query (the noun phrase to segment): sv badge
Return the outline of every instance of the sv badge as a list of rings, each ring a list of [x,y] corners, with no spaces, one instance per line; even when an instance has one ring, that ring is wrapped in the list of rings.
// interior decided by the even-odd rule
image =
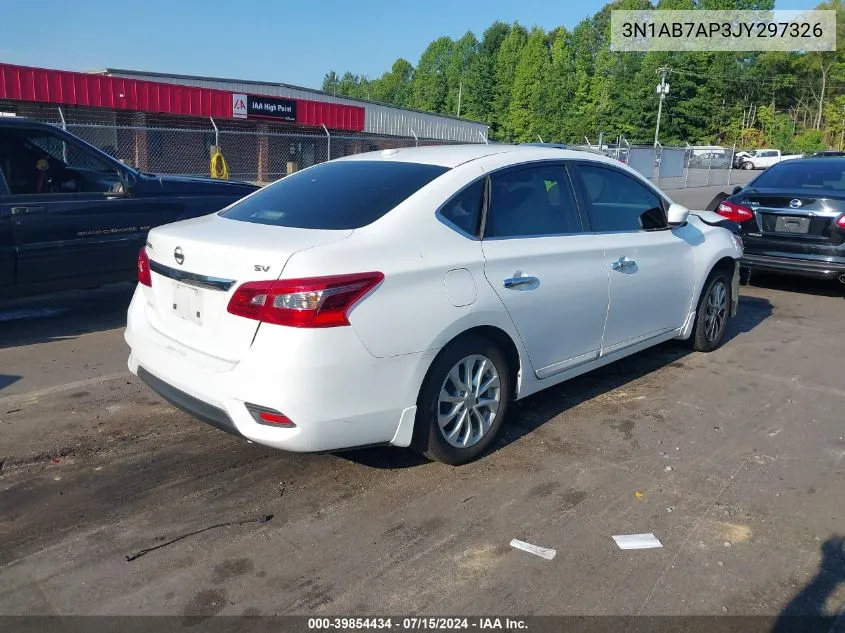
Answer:
[[[259,272],[267,272],[270,270],[270,266],[254,265],[254,271]]]

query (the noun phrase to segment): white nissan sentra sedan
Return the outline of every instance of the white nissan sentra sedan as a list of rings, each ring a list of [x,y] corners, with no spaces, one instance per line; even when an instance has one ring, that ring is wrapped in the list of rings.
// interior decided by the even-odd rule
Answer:
[[[510,402],[669,339],[689,339],[696,350],[711,351],[723,342],[727,319],[736,312],[741,243],[719,215],[678,206],[629,167],[595,154],[531,146],[473,145],[402,149],[357,155],[310,167],[254,193],[216,214],[153,228],[138,261],[139,282],[128,312],[129,368],[161,396],[207,423],[252,441],[290,451],[329,451],[378,444],[412,447],[448,464],[466,463],[488,449],[504,423]]]

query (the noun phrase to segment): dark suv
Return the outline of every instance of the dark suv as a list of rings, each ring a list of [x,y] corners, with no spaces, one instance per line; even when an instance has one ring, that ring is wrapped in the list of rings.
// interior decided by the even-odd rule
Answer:
[[[832,157],[786,160],[769,168],[745,186],[737,189],[719,205],[717,213],[740,223],[744,245],[743,267],[747,270],[761,270],[828,279],[838,279],[845,287],[845,158]]]
[[[204,178],[146,174],[132,169],[78,138],[54,126],[15,118],[0,118],[0,298],[4,298],[99,285],[105,283],[134,279],[138,250],[144,244],[148,230],[158,225],[215,212],[258,188],[250,184]]]

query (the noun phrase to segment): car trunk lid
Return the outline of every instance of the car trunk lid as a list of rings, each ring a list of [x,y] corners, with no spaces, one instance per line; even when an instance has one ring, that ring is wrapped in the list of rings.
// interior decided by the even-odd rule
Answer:
[[[228,219],[217,215],[211,215],[159,227],[149,232],[147,249],[152,273],[152,286],[145,289],[148,316],[154,328],[177,343],[211,356],[230,361],[238,361],[249,348],[261,323],[230,314],[227,309],[230,298],[236,289],[245,282],[274,280],[279,278],[289,257],[296,252],[343,239],[351,234],[352,230],[317,230],[265,225]]]
[[[828,243],[841,241],[834,228],[834,222],[845,210],[845,199],[827,192],[801,192],[794,195],[787,191],[751,189],[737,197],[736,202],[751,209],[755,214],[755,221],[746,223],[743,227],[746,233],[756,234],[767,239],[806,242]]]

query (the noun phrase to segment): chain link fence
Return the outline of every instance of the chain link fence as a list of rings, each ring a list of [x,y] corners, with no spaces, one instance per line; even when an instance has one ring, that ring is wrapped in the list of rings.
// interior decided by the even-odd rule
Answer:
[[[194,176],[210,176],[211,155],[218,149],[228,164],[228,178],[262,184],[274,181],[296,171],[324,161],[358,153],[414,146],[451,144],[449,141],[411,137],[385,137],[361,134],[303,131],[277,123],[236,120],[217,121],[213,119],[84,108],[69,108],[33,104],[20,106],[18,114],[60,126],[128,165],[145,172]],[[591,145],[569,145],[574,149],[581,148],[611,156],[637,170],[662,189],[714,186],[726,187],[747,182],[756,174],[752,171],[741,171],[734,162],[735,148],[714,146],[658,146],[629,143],[620,135],[613,144]]]
[[[228,178],[266,184],[296,171],[328,160],[365,152],[416,146],[453,144],[449,141],[411,137],[384,137],[364,134],[304,132],[273,123],[204,119],[135,113],[82,110],[67,111],[53,108],[20,113],[31,118],[60,126],[124,163],[145,172],[191,176],[209,176],[211,157],[215,150],[222,154],[228,164]]]
[[[727,187],[734,184],[744,184],[753,177],[754,172],[740,171],[734,160],[736,151],[734,147],[727,148],[716,146],[669,146],[635,145],[622,143],[612,146],[603,146],[600,151],[597,146],[586,146],[627,164],[663,189],[675,189],[697,187],[718,186]]]

